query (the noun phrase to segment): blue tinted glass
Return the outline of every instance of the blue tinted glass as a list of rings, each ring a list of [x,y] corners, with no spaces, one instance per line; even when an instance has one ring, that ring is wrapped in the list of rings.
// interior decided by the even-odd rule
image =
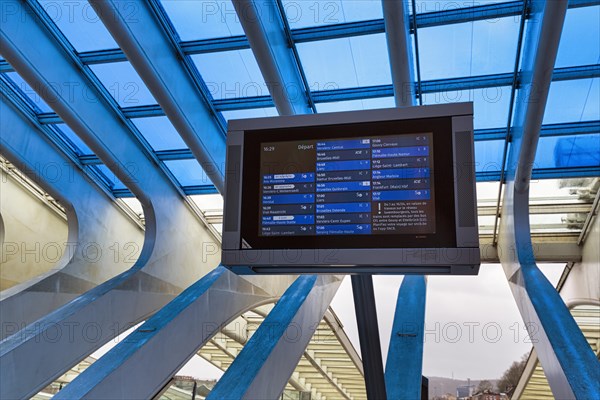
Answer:
[[[464,0],[460,1],[452,0],[438,0],[434,1],[430,0],[419,0],[415,1],[417,13],[437,12],[444,11],[451,11],[455,9],[485,5],[489,4],[506,2],[506,0]],[[409,0],[410,9],[412,11],[412,2]]]
[[[232,36],[244,34],[234,7],[230,0],[215,1],[213,0],[161,0],[162,5],[167,13],[182,40],[185,41]]]
[[[165,164],[177,179],[181,186],[186,186],[207,185],[212,183],[200,165],[196,160],[174,160],[170,161],[165,161]]]
[[[360,110],[374,109],[395,107],[395,102],[393,97],[385,97],[383,98],[379,98],[356,100],[345,101],[326,103],[318,103],[316,106],[319,113]]]
[[[125,185],[116,177],[115,173],[111,170],[105,165],[95,165],[91,167],[96,169],[100,171],[101,175],[105,178],[111,189],[126,189]]]
[[[53,112],[52,108],[44,101],[38,93],[42,93],[49,88],[44,87],[37,87],[35,91],[28,83],[24,81],[22,77],[16,72],[7,72],[6,75],[25,96],[29,99],[33,106],[37,107],[41,112]]]
[[[78,135],[74,132],[65,124],[57,124],[53,126],[56,128],[57,132],[58,131],[72,143],[75,151],[81,155],[86,154],[94,154],[84,142],[80,139]]]
[[[543,124],[569,122],[574,122],[600,119],[600,78],[587,79],[553,82],[551,84],[543,121]]]
[[[126,107],[156,104],[156,101],[135,70],[129,62],[120,62],[116,63],[92,65],[90,67],[108,91],[121,107]]]
[[[502,158],[504,146],[504,140],[495,140],[493,141],[479,141],[475,142],[475,168],[477,173],[487,173],[500,171],[502,166]]]
[[[112,48],[117,48],[119,47],[101,21],[91,5],[87,1],[47,0],[38,0],[47,13],[71,43],[75,49],[79,52]],[[131,13],[131,22],[135,22],[135,15]],[[131,7],[131,11],[134,12],[135,7]]]
[[[514,71],[514,62],[518,40],[519,22],[520,17],[504,18],[426,28],[418,30],[421,76],[424,80],[493,74],[510,72]]]
[[[302,43],[297,44],[298,50],[311,91],[353,87],[358,87],[387,84],[391,84],[391,76],[385,34],[375,34],[348,38]]]
[[[139,130],[155,151],[178,149],[184,149],[188,147],[166,116],[158,116],[160,117],[136,118],[131,120]]]
[[[207,86],[212,97],[217,99],[247,97],[269,95],[269,91],[251,50],[246,48],[245,50],[212,53],[193,55],[192,58]]]
[[[227,121],[234,119],[255,118],[277,116],[278,114],[274,106],[269,108],[263,108],[253,109],[239,110],[223,111],[222,113],[224,117]]]
[[[541,137],[539,143],[533,168],[575,167],[600,167],[600,134],[588,134],[586,135],[577,135],[566,137]]]
[[[379,19],[383,18],[381,2],[372,0],[314,0],[310,1],[304,0],[283,0],[283,8],[290,26],[292,29],[312,26],[325,25],[356,21],[364,20]]]
[[[474,128],[478,129],[506,127],[507,123],[511,89],[510,87],[493,87],[481,89],[457,91],[449,91],[434,93],[429,93],[424,95],[424,104],[441,104],[459,102],[474,101]]]
[[[568,9],[562,33],[555,67],[561,67],[594,64],[600,63],[600,6],[593,7],[574,8]]]

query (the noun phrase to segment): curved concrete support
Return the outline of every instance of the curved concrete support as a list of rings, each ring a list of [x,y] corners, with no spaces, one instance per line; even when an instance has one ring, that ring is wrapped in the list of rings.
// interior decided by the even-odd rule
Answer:
[[[560,294],[567,305],[574,305],[578,303],[589,304],[594,304],[600,301],[600,288],[598,284],[600,281],[600,246],[597,245],[600,243],[600,216],[596,216],[593,221],[586,239],[583,245],[581,262],[574,264],[561,290]]]
[[[226,399],[274,399],[279,398],[326,310],[341,283],[341,276],[300,276],[285,293],[254,334],[207,398],[211,400]]]
[[[499,242],[501,262],[519,309],[533,342],[554,396],[561,399],[582,398],[595,398],[595,386],[600,379],[599,363],[578,326],[556,290],[544,276],[535,263],[529,223],[529,184],[554,65],[568,1],[532,1],[531,13],[523,56],[522,86],[517,98],[513,131],[514,135],[508,162],[506,191],[503,203]]]
[[[70,399],[77,398],[96,399],[153,398],[171,379],[176,373],[208,340],[244,311],[277,300],[274,296],[244,281],[223,267],[218,267],[185,291],[153,316],[123,341],[85,371],[65,388],[57,394],[56,399]]]
[[[68,237],[56,244],[64,248],[59,260],[54,260],[53,269],[0,293],[0,307],[1,339],[6,337],[68,302],[79,295],[129,268],[137,258],[143,241],[143,230],[130,219],[96,184],[92,182],[75,162],[50,142],[33,115],[28,114],[23,105],[9,99],[9,88],[2,86],[3,92],[0,96],[1,130],[8,133],[0,136],[0,150],[2,154],[63,205],[67,213]],[[30,254],[30,258],[45,258],[46,253],[38,242],[39,251]],[[59,223],[55,221],[53,229],[67,231],[64,220]],[[29,208],[26,212],[36,219],[30,225],[43,223]],[[28,264],[27,254],[22,254],[21,264]],[[35,250],[36,242],[22,244]],[[25,225],[24,229],[37,229]],[[10,202],[3,202],[3,208]]]
[[[67,226],[64,214],[53,208],[25,187],[17,173],[0,170],[0,215],[5,215],[7,232],[0,216],[0,300],[2,296],[2,291],[47,272],[59,262],[64,254],[67,241]],[[4,319],[0,310],[0,322]]]
[[[114,101],[96,85],[96,79],[86,66],[82,65],[37,2],[25,2],[10,0],[4,5],[15,11],[21,18],[7,18],[0,27],[0,45],[5,58],[31,87],[35,88],[41,96],[138,198],[143,206],[146,224],[145,239],[139,258],[131,269],[100,285],[6,339],[0,345],[0,368],[3,374],[3,384],[0,388],[0,398],[21,398],[31,396],[72,366],[123,330],[149,316],[188,286],[215,267],[219,260],[219,247],[214,238],[188,206],[183,196],[155,158],[137,139],[135,128],[124,117]],[[69,82],[70,87],[78,90],[65,90],[54,82]]]

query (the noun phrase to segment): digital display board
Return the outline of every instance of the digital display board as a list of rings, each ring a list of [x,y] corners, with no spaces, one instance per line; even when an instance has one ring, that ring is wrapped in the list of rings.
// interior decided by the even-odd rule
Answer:
[[[472,103],[241,120],[230,121],[227,140],[226,187],[223,233],[223,264],[238,273],[393,273],[474,274],[478,271],[479,259],[473,151]]]
[[[363,235],[435,233],[435,203],[432,180],[433,162],[432,132],[425,133],[336,139],[332,140],[311,140],[262,143],[260,158],[260,173],[262,184],[260,193],[259,236],[338,235]]]

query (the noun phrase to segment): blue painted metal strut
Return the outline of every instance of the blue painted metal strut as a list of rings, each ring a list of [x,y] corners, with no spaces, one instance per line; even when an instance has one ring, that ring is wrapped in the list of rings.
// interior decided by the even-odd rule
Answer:
[[[536,265],[529,218],[529,190],[538,143],[554,66],[567,8],[567,1],[546,1],[534,0],[531,4],[530,21],[527,25],[526,41],[524,45],[521,73],[522,80],[516,103],[512,128],[513,133],[506,174],[507,180],[504,198],[498,245],[500,259],[512,292],[524,321],[529,328],[533,343],[555,399],[588,399],[597,398],[597,384],[600,380],[600,363],[559,294]]]
[[[496,74],[425,81],[422,82],[422,93],[438,93],[442,92],[480,89],[512,85],[513,74],[509,73]],[[374,98],[391,97],[394,93],[392,84],[372,86],[324,90],[316,91],[311,93],[315,103],[322,103]],[[214,108],[218,111],[226,111],[261,108],[273,107],[274,103],[270,96],[257,96],[253,97],[230,98],[213,100]],[[600,77],[600,64],[555,68],[552,77],[552,81],[559,81],[596,78]],[[161,116],[166,115],[158,104],[141,106],[127,107],[120,109],[126,118],[139,118]],[[57,114],[52,112],[38,114],[39,122],[43,124],[57,124],[63,122]],[[521,80],[520,74],[517,80]]]
[[[235,399],[242,399],[246,394],[282,338],[292,322],[294,317],[304,303],[315,286],[317,279],[317,275],[306,275],[298,278],[286,291],[241,351],[208,396],[206,400]]]
[[[398,295],[395,314],[386,365],[385,378],[387,392],[389,399],[421,399],[423,349],[424,345],[424,323],[426,299],[426,277],[417,275],[406,275],[403,280]]]

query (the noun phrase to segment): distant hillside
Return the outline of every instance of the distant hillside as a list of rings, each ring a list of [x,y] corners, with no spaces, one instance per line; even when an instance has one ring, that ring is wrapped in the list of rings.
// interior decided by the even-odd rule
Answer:
[[[447,393],[451,394],[456,395],[456,389],[460,386],[464,386],[468,384],[468,380],[461,380],[449,378],[439,377],[429,377],[429,398],[431,399],[437,396],[441,396]],[[479,380],[471,380],[470,384],[475,386],[476,388],[479,383]],[[497,379],[488,379],[495,387],[498,381]]]

